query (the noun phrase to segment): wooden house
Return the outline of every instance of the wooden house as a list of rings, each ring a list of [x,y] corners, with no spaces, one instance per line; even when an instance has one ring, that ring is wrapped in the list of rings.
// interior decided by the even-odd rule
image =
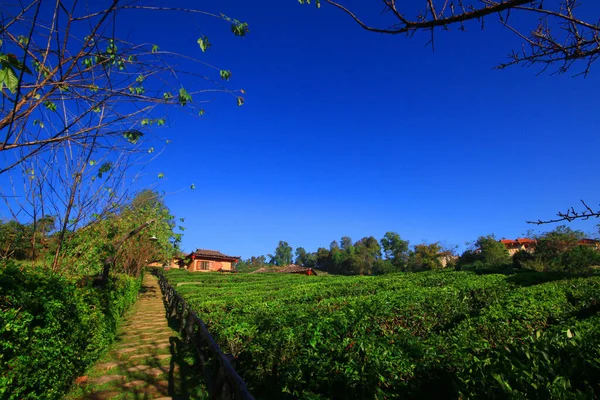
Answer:
[[[195,251],[186,256],[185,268],[191,272],[207,272],[212,271],[231,272],[235,272],[235,265],[242,257],[226,255],[217,250],[196,249]]]

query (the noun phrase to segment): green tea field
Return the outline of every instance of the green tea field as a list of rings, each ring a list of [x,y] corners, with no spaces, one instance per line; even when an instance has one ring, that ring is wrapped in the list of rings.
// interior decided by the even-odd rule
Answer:
[[[467,398],[591,398],[600,395],[600,276],[569,278],[532,273],[512,275],[479,275],[468,272],[430,272],[377,276],[309,276],[285,274],[235,274],[195,273],[173,270],[165,274],[169,281],[205,322],[222,349],[236,356],[236,368],[257,399],[286,398],[318,399]]]

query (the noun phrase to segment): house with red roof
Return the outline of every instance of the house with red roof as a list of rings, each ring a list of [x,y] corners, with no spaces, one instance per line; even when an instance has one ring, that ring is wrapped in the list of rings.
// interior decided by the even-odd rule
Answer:
[[[500,241],[506,248],[512,257],[517,251],[524,250],[529,252],[533,252],[537,243],[535,239],[525,238],[517,238],[516,240],[508,239],[501,239]]]
[[[242,257],[226,255],[217,250],[197,249],[186,256],[185,269],[191,272],[205,272],[214,271],[231,272],[235,271],[235,265]]]
[[[535,239],[525,238],[517,238],[516,240],[506,239],[501,239],[500,242],[505,245],[511,257],[518,251],[523,250],[530,252],[534,252],[537,244],[537,242]],[[577,244],[583,246],[590,246],[600,250],[600,240],[594,239],[585,238],[578,240]]]

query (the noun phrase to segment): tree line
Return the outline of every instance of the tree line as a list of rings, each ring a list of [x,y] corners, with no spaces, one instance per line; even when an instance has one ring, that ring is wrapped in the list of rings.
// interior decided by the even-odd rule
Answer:
[[[600,264],[600,254],[599,243],[593,240],[586,243],[581,242],[585,237],[584,232],[560,225],[553,230],[537,234],[530,232],[529,236],[536,244],[528,249],[522,249],[511,254],[505,245],[492,234],[479,237],[468,245],[467,249],[458,256],[455,248],[448,248],[437,242],[429,244],[417,244],[411,247],[409,241],[405,240],[396,232],[387,232],[379,241],[373,236],[365,237],[355,242],[348,236],[332,241],[328,248],[320,247],[314,252],[308,252],[304,247],[293,248],[288,242],[280,240],[273,254],[254,256],[241,260],[238,264],[238,271],[242,272],[255,270],[259,268],[281,267],[293,263],[306,267],[342,275],[378,275],[396,272],[413,272],[448,269],[500,272],[519,270],[530,270],[542,272],[560,272],[581,273],[590,272],[592,267]]]

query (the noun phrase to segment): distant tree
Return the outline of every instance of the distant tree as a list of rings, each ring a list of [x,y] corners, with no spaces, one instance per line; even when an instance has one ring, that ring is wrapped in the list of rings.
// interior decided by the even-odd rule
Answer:
[[[543,259],[547,261],[556,261],[560,259],[564,253],[578,246],[578,242],[585,237],[584,231],[574,230],[564,225],[560,225],[551,231],[534,236],[536,240],[536,247],[535,254]]]
[[[5,222],[0,222],[0,258],[5,259],[14,259],[23,260],[27,258],[30,250],[31,250],[31,239],[33,235],[32,227],[28,225],[25,225],[13,220]]]
[[[326,271],[334,273],[339,273],[336,269],[336,265],[332,259],[332,253],[327,248],[319,247],[316,253],[314,253],[315,263],[316,268]],[[339,248],[338,251],[339,253]]]
[[[339,250],[340,248],[339,243],[335,240],[330,243],[330,251]]]
[[[499,64],[496,68],[503,68],[513,65],[540,65],[543,72],[553,65],[560,74],[567,71],[578,61],[582,68],[581,74],[588,74],[591,65],[600,57],[600,32],[599,15],[582,15],[577,8],[585,1],[567,0],[548,1],[540,0],[464,0],[456,2],[450,2],[446,0],[423,0],[417,1],[383,0],[383,4],[377,2],[376,11],[381,11],[381,20],[378,25],[366,21],[348,6],[343,4],[352,2],[341,0],[314,0],[318,8],[323,3],[327,3],[343,11],[365,30],[378,33],[411,37],[418,32],[426,32],[429,36],[428,44],[434,49],[436,32],[448,30],[453,27],[466,32],[469,21],[479,25],[482,30],[491,17],[497,18],[496,23],[514,33],[522,42],[522,46],[511,53],[507,62]],[[530,15],[530,19],[520,19],[533,24],[528,28],[522,29],[523,25],[517,22],[519,14]],[[310,0],[299,0],[301,4],[310,3]],[[584,3],[594,3],[588,0]]]
[[[340,245],[340,249],[347,251],[352,247],[352,239],[349,237],[345,236],[341,238]]]
[[[423,244],[415,245],[413,249],[410,253],[407,265],[407,269],[410,271],[416,271],[437,270],[442,268],[442,264],[441,257],[442,247],[438,242],[427,245]]]
[[[371,274],[373,266],[378,260],[381,260],[381,247],[378,240],[371,236],[369,237],[365,237],[358,241],[354,245],[354,252],[353,257],[350,261],[351,269],[353,273],[362,275]]]
[[[394,232],[387,232],[381,240],[380,242],[384,253],[385,259],[391,261],[392,264],[397,266],[400,268],[404,268],[408,260],[409,248],[409,242],[405,240],[402,240],[399,234]]]
[[[577,230],[573,230],[567,226],[561,225],[551,231],[533,236],[536,240],[536,246],[533,259],[520,262],[524,268],[540,271],[564,271],[577,270],[579,273],[584,264],[589,260],[593,259],[588,251],[579,249],[580,246],[579,241],[585,237],[584,232]],[[589,264],[588,267],[594,264]]]
[[[511,257],[505,246],[492,235],[488,235],[479,237],[475,244],[479,250],[480,260],[485,264],[489,266],[499,266],[509,264],[511,263]]]
[[[279,243],[275,251],[275,255],[269,255],[271,259],[269,263],[274,265],[281,266],[287,265],[291,263],[293,258],[293,249],[287,242],[283,241],[279,241]]]
[[[307,251],[302,247],[298,247],[295,251],[296,258],[294,262],[296,263],[294,264],[303,265],[306,261],[307,255]]]

